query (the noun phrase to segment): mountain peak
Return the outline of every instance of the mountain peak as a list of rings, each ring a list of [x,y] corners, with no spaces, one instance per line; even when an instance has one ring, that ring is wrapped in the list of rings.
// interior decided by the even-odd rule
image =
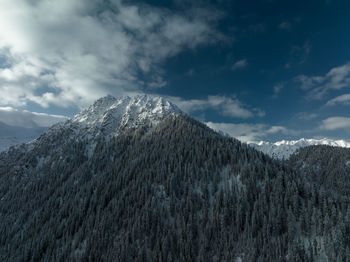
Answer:
[[[102,126],[116,129],[117,127],[124,126],[136,126],[147,122],[154,124],[166,116],[173,113],[180,113],[181,111],[173,104],[162,97],[156,96],[144,95],[132,96],[134,97],[127,96],[116,98],[110,95],[108,95],[99,99],[87,109],[72,118],[71,122],[88,127],[98,127]]]
[[[46,132],[46,135],[54,135],[64,130],[68,130],[70,139],[86,140],[86,147],[89,155],[94,148],[98,139],[102,137],[107,140],[118,135],[126,129],[131,128],[137,128],[143,126],[150,128],[155,126],[168,115],[181,113],[181,110],[176,106],[162,97],[146,95],[140,95],[131,97],[127,96],[116,98],[110,95],[108,95],[97,100],[89,107],[65,122],[55,125]]]
[[[179,108],[164,98],[159,96],[142,95],[134,96],[125,96],[117,98],[108,95],[97,100],[90,106],[73,117],[64,122],[58,123],[50,128],[40,137],[34,141],[31,145],[26,145],[32,147],[52,140],[52,137],[59,137],[64,135],[65,140],[80,141],[84,141],[84,151],[86,155],[90,157],[97,143],[101,138],[106,141],[128,130],[144,127],[148,129],[156,127],[163,119],[170,115],[175,115],[183,113]],[[59,148],[59,144],[51,146]]]
[[[180,112],[179,108],[164,98],[159,96],[142,95],[132,96],[125,96],[117,98],[110,95],[108,95],[95,101],[88,109],[83,111],[77,115],[85,114],[89,112],[102,113],[111,109],[116,108],[124,109],[127,113],[131,113],[131,108],[139,112],[143,111],[147,111],[150,113],[173,113]]]
[[[115,98],[115,97],[111,95],[107,95],[107,96],[102,97],[96,100],[90,107],[95,107],[95,108],[103,106],[107,106],[112,104],[116,102],[117,98]]]

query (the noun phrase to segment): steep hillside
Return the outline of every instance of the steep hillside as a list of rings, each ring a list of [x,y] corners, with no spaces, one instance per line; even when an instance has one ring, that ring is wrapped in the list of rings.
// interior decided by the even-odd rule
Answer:
[[[288,166],[274,160],[237,140],[219,135],[204,125],[179,112],[176,107],[159,98],[145,97],[114,99],[110,97],[98,101],[90,108],[67,122],[54,126],[33,143],[14,148],[0,156],[0,260],[5,261],[239,261],[320,261],[346,261],[349,257],[350,210],[345,201],[349,199],[327,194],[315,187],[305,178]]]
[[[312,146],[301,148],[294,154],[290,158],[289,163],[293,166],[315,185],[319,186],[322,190],[342,196],[350,196],[350,148],[345,148],[323,145],[319,145],[317,146]]]

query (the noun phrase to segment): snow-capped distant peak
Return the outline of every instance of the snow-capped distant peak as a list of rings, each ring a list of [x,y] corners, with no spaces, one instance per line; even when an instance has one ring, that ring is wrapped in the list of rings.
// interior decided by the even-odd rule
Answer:
[[[275,158],[282,159],[287,159],[299,148],[314,145],[326,145],[340,147],[350,148],[350,142],[343,140],[335,140],[326,138],[320,139],[308,139],[302,138],[298,140],[284,140],[276,142],[269,142],[263,141],[250,143],[250,145],[258,150],[263,152]]]

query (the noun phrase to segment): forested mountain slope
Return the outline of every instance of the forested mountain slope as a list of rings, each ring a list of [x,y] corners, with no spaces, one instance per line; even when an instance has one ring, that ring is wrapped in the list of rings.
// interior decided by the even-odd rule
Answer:
[[[325,145],[319,145],[317,146],[312,146],[301,148],[294,154],[290,158],[289,163],[293,166],[314,184],[318,186],[323,190],[328,191],[328,193],[334,193],[340,196],[346,196],[347,199],[350,195],[350,149]]]
[[[127,109],[120,119],[129,119],[127,123],[108,116],[109,121],[83,122],[97,111],[101,113],[97,119],[105,119],[113,106],[99,105],[83,118],[78,117],[50,129],[34,143],[13,148],[7,153],[0,153],[0,261],[241,261],[349,261],[350,210],[348,198],[326,193],[310,183],[308,179],[296,172],[286,163],[276,161],[237,140],[219,135],[204,125],[184,115],[165,101],[144,98],[149,102],[129,101],[135,113],[132,121]],[[150,105],[147,110],[141,109],[146,104]],[[141,115],[142,121],[134,122]],[[110,103],[116,106],[120,100]]]

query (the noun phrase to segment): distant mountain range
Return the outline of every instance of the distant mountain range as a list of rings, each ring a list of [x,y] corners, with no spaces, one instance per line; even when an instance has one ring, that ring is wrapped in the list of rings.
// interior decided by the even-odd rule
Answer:
[[[5,150],[9,148],[11,146],[20,144],[28,142],[37,138],[47,129],[45,128],[38,127],[36,128],[27,128],[15,126],[11,126],[7,125],[4,123],[0,122],[0,152]]]
[[[305,147],[315,145],[325,145],[337,147],[350,148],[350,142],[343,140],[335,140],[326,138],[320,139],[309,139],[301,138],[303,139],[289,141],[285,140],[280,141],[276,142],[269,142],[261,141],[257,143],[251,143],[249,144],[258,150],[263,152],[274,158],[281,159],[288,159],[298,148]]]

